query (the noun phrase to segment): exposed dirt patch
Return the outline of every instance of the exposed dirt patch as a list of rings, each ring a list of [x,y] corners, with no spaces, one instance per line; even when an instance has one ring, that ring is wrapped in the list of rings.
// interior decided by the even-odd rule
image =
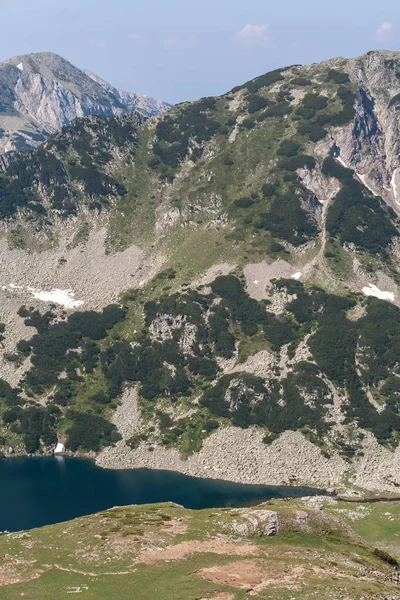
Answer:
[[[206,579],[220,585],[226,585],[249,592],[260,590],[270,585],[276,585],[290,589],[298,587],[299,581],[303,576],[305,572],[305,568],[301,567],[294,568],[290,572],[285,573],[282,565],[277,562],[258,559],[256,560],[247,560],[237,561],[223,565],[217,565],[212,567],[199,569],[198,573]]]
[[[39,578],[42,573],[42,571],[33,568],[32,564],[36,561],[28,561],[20,559],[7,555],[5,555],[0,560],[0,586],[15,584],[28,581]]]
[[[248,292],[251,297],[260,300],[268,298],[269,292],[267,290],[270,286],[271,279],[276,279],[285,278],[290,279],[292,275],[302,270],[282,260],[277,260],[269,264],[265,261],[258,263],[245,265],[244,273]]]
[[[194,554],[203,553],[231,556],[252,556],[257,555],[261,552],[256,545],[250,545],[236,544],[219,540],[206,541],[192,540],[182,542],[172,546],[168,546],[163,549],[147,550],[141,553],[138,557],[138,562],[142,562],[146,564],[154,564],[160,561],[181,560],[186,558]]]
[[[292,567],[283,562],[263,559],[240,560],[226,564],[199,569],[198,574],[208,580],[220,585],[227,585],[237,589],[244,590],[251,595],[255,594],[270,586],[278,586],[286,589],[295,590],[306,584],[310,577],[325,578],[353,579],[358,578],[350,573],[345,573],[337,569],[326,569],[321,567],[309,565],[300,565]]]
[[[172,535],[181,535],[185,534],[188,530],[188,525],[187,521],[182,518],[177,518],[170,521],[165,521],[162,530],[163,531]]]

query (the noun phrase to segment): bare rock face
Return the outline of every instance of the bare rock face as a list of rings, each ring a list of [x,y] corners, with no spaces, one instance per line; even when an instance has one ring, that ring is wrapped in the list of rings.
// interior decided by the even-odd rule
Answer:
[[[159,339],[165,341],[173,338],[173,333],[175,329],[179,329],[183,327],[187,317],[179,315],[175,318],[169,318],[165,315],[158,315],[153,321],[150,326],[150,330],[152,339]]]
[[[50,53],[39,53],[14,57],[0,64],[0,153],[36,146],[51,134],[59,130],[75,118],[97,114],[105,116],[111,116],[130,111],[137,110],[146,116],[151,116],[169,108],[167,104],[145,95],[121,91],[113,87],[91,73],[82,71],[58,55]]]
[[[238,511],[240,515],[240,520],[233,521],[232,526],[233,530],[237,533],[244,536],[257,536],[261,537],[268,536],[276,536],[279,530],[279,521],[277,512],[263,509],[253,510],[241,509],[243,510]]]
[[[354,122],[344,127],[337,127],[330,140],[322,142],[324,146],[330,145],[330,149],[346,166],[355,170],[362,182],[376,194],[381,196],[398,211],[400,207],[400,159],[399,155],[400,143],[400,123],[399,119],[400,99],[400,53],[385,51],[375,51],[368,53],[357,59],[335,59],[324,64],[347,72],[351,80],[358,88],[359,96],[356,105],[356,117]]]
[[[87,70],[82,71],[91,78],[95,82],[101,86],[105,91],[112,96],[117,96],[120,101],[126,108],[128,110],[134,111],[135,110],[140,112],[146,116],[152,116],[171,108],[168,104],[145,94],[126,91],[114,88],[103,79]]]

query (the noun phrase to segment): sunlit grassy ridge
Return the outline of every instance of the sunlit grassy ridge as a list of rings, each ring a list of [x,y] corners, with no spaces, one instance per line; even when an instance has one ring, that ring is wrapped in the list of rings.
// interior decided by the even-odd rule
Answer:
[[[3,557],[0,566],[1,594],[5,600],[22,596],[32,599],[69,598],[71,593],[79,593],[81,598],[118,599],[129,597],[149,599],[193,600],[201,598],[224,600],[241,600],[251,595],[261,599],[300,599],[323,597],[329,600],[343,596],[349,599],[396,597],[395,568],[387,562],[392,557],[374,552],[375,537],[370,532],[368,544],[337,521],[318,511],[290,508],[277,501],[252,509],[233,509],[190,511],[170,504],[117,508],[69,522],[17,534],[3,534],[0,538],[0,551]]]

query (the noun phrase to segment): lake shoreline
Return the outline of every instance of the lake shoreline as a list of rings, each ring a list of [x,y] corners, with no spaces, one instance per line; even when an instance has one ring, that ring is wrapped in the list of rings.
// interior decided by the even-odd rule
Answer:
[[[229,507],[242,508],[259,504],[274,499],[289,499],[310,496],[326,495],[325,490],[303,487],[247,485],[212,479],[204,479],[186,476],[172,471],[143,469],[108,470],[97,467],[92,459],[72,457],[43,457],[36,456],[0,461],[0,479],[2,483],[2,493],[0,497],[0,531],[19,531],[70,520],[82,516],[100,512],[119,506],[154,504],[169,502],[194,510]]]
[[[228,427],[219,429],[205,440],[201,449],[197,452],[183,458],[176,448],[166,448],[162,446],[150,446],[143,441],[137,449],[132,449],[122,440],[98,453],[95,460],[97,465],[105,469],[142,468],[174,471],[189,476],[205,479],[215,479],[249,485],[308,487],[333,491],[351,495],[351,490],[342,482],[349,465],[339,456],[326,460],[316,446],[305,440],[299,432],[286,432],[270,445],[263,443],[264,432],[256,428],[243,429],[235,427]]]
[[[24,459],[37,460],[55,458],[55,459],[82,460],[90,462],[100,469],[106,471],[128,472],[141,471],[145,471],[155,473],[170,473],[183,476],[192,479],[199,479],[210,482],[218,482],[240,486],[275,488],[302,489],[307,489],[319,495],[337,497],[336,490],[310,486],[306,484],[275,483],[271,483],[239,481],[204,473],[200,474],[195,474],[169,468],[165,468],[165,466],[143,466],[139,465],[135,466],[106,466],[103,464],[99,464],[98,459],[101,453],[73,453],[68,451],[56,454],[53,452],[38,454],[17,453],[5,456],[0,459],[0,464],[7,461]],[[293,496],[287,496],[286,499],[290,500]]]
[[[143,468],[169,470],[205,479],[212,477],[237,483],[273,486],[277,485],[302,486],[332,490],[344,496],[360,497],[360,495],[383,496],[398,495],[400,484],[398,466],[400,455],[400,446],[392,452],[381,446],[370,432],[366,431],[362,443],[362,453],[350,460],[335,449],[328,457],[323,455],[320,448],[307,439],[300,431],[286,431],[270,444],[264,444],[264,431],[257,427],[241,428],[230,426],[219,428],[204,440],[200,450],[184,459],[176,448],[141,442],[138,448],[131,449],[123,438],[112,447],[106,448],[96,456],[96,464],[104,468],[116,469],[125,468]]]

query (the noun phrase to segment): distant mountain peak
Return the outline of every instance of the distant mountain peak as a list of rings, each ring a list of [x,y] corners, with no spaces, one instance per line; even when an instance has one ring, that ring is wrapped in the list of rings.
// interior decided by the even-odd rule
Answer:
[[[119,90],[91,72],[80,69],[59,55],[49,52],[40,52],[31,54],[15,56],[0,63],[0,153],[35,146],[76,118],[97,114],[105,116],[112,116],[126,112],[136,110],[149,117],[167,109],[171,106],[147,95]]]

